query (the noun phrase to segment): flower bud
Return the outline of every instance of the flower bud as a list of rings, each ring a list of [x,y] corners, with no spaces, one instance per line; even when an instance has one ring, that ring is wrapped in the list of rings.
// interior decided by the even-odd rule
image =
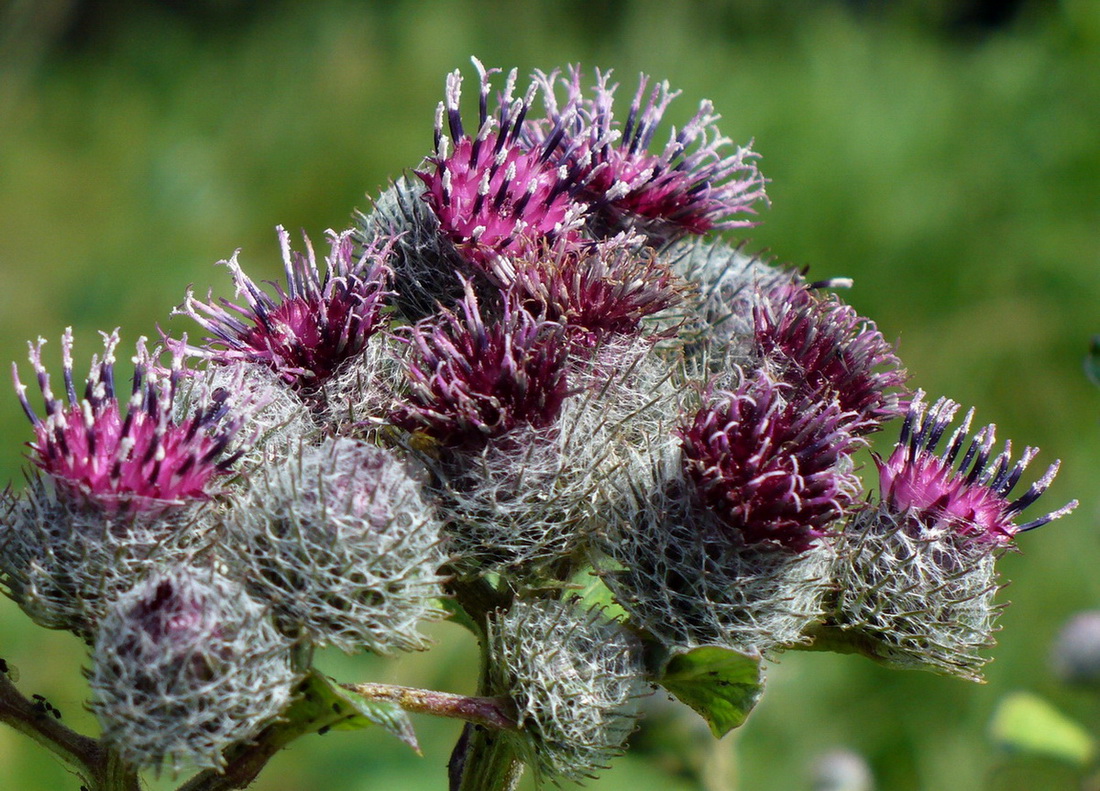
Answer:
[[[489,693],[509,697],[517,709],[519,730],[506,732],[505,737],[514,741],[519,753],[535,774],[537,782],[588,779],[624,751],[626,739],[636,726],[640,698],[647,693],[640,643],[617,623],[594,611],[584,611],[574,602],[542,600],[530,601],[518,600],[508,612],[498,612],[489,623]]]
[[[824,752],[816,757],[811,768],[813,785],[813,791],[873,791],[875,786],[873,773],[865,758],[858,753],[847,749],[835,748]]]
[[[755,360],[754,315],[757,305],[776,289],[802,281],[796,272],[783,270],[765,259],[744,252],[743,245],[731,246],[724,242],[693,239],[673,244],[665,253],[672,271],[697,287],[688,301],[683,318],[686,349],[689,359],[700,359],[713,374],[721,374],[734,367],[752,364]]]
[[[253,736],[288,706],[295,677],[290,664],[288,642],[265,620],[263,608],[247,596],[239,584],[205,570],[181,567],[155,573],[119,598],[103,622],[95,644],[90,681],[94,699],[93,708],[103,730],[103,739],[129,763],[161,769],[166,763],[174,773],[187,766],[219,768],[224,765],[223,749]]]
[[[1096,687],[1100,685],[1100,611],[1092,610],[1078,613],[1068,620],[1059,631],[1051,650],[1051,663],[1056,674],[1067,683]]]
[[[465,262],[452,241],[442,233],[438,217],[424,200],[425,186],[423,181],[400,177],[374,201],[374,209],[368,214],[357,213],[354,239],[361,248],[369,248],[383,238],[393,239],[392,269],[395,294],[393,302],[401,316],[412,323],[434,314],[439,305],[452,306],[462,297],[463,288],[455,273],[468,277],[475,271]]]
[[[437,570],[443,561],[439,523],[409,469],[390,452],[352,439],[331,439],[317,447],[302,446],[298,454],[267,467],[226,517],[228,535],[225,547],[229,560],[257,599],[269,603],[279,627],[291,637],[302,633],[314,643],[334,645],[347,652],[366,650],[382,653],[425,648],[426,640],[417,630],[420,621],[443,617],[435,602],[442,594]]]

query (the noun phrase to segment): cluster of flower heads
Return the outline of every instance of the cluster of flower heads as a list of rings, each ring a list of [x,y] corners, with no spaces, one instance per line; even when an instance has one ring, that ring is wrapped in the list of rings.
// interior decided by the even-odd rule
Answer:
[[[519,751],[546,779],[585,777],[623,746],[646,674],[636,642],[621,626],[560,597],[577,573],[594,566],[636,630],[670,648],[712,644],[771,653],[828,634],[884,662],[976,677],[997,616],[994,560],[1016,535],[1067,513],[1075,504],[1020,524],[1017,518],[1051,484],[1057,464],[1012,500],[1034,451],[993,453],[992,425],[969,437],[970,415],[936,453],[958,405],[908,393],[901,362],[877,328],[831,292],[843,279],[814,282],[710,234],[747,227],[766,198],[754,152],[721,136],[709,101],[662,146],[652,146],[675,92],[643,76],[625,114],[616,114],[611,73],[598,72],[589,91],[581,69],[535,74],[523,92],[513,70],[494,97],[495,75],[474,60],[479,82],[476,129],[462,122],[460,72],[448,76],[432,151],[412,177],[397,180],[348,231],[330,234],[331,251],[321,268],[307,237],[302,255],[279,228],[286,282],[260,286],[229,258],[236,300],[188,295],[174,315],[192,318],[207,334],[200,344],[164,337],[167,367],[139,340],[131,396],[119,397],[113,377],[118,334],[109,335],[79,394],[73,374],[71,333],[62,339],[64,397],[55,397],[38,342],[29,354],[46,410],[40,418],[16,371],[16,390],[33,427],[31,486],[0,501],[0,584],[41,625],[74,630],[94,646],[92,682],[105,735],[135,764],[221,766],[223,750],[277,716],[302,668],[297,645],[327,645],[386,653],[427,647],[418,624],[444,615],[437,602],[454,580],[496,579],[516,602],[490,616],[488,678],[520,711]],[[878,468],[878,498],[864,497],[854,457],[884,422],[904,416],[900,442]],[[247,699],[262,685],[268,705]]]

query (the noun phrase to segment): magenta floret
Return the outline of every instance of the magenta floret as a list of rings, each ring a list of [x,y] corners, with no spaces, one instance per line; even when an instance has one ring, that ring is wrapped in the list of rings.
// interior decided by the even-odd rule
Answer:
[[[406,364],[410,391],[393,416],[394,423],[411,432],[422,432],[446,447],[477,447],[523,424],[539,428],[550,425],[557,417],[569,392],[566,369],[569,348],[561,325],[535,317],[523,309],[506,302],[499,320],[485,322],[471,284],[466,283],[466,295],[455,312],[448,311],[416,324],[405,338],[413,350]]]
[[[861,434],[876,430],[882,422],[901,415],[904,409],[898,391],[904,387],[906,376],[900,360],[874,324],[834,296],[821,297],[802,284],[786,283],[773,288],[756,302],[754,310],[754,341],[765,365],[777,376],[795,388],[801,397],[823,401],[835,399],[840,405],[852,430]]]
[[[34,426],[35,440],[30,444],[32,461],[57,484],[58,490],[110,510],[156,511],[166,506],[207,499],[217,478],[227,473],[235,458],[224,454],[242,420],[229,414],[226,391],[214,392],[207,404],[184,419],[176,415],[183,369],[180,354],[174,354],[170,371],[157,366],[146,350],[144,337],[138,341],[132,394],[124,410],[117,397],[114,379],[115,350],[119,341],[118,332],[103,334],[105,347],[102,358],[94,357],[82,396],[78,396],[72,370],[72,329],[62,336],[65,400],[55,397],[40,356],[44,339],[30,346],[29,359],[35,371],[45,404],[45,419],[39,418],[28,402],[25,388],[13,364],[15,385],[25,412]]]
[[[693,484],[700,501],[746,544],[770,542],[795,552],[807,551],[830,524],[839,518],[859,491],[859,480],[841,464],[857,443],[845,429],[839,408],[834,404],[817,404],[799,399],[787,401],[791,389],[760,375],[747,380],[736,391],[720,393],[695,414],[689,425],[680,428],[684,473]]]
[[[547,241],[571,237],[579,226],[584,207],[573,200],[577,168],[560,167],[550,157],[561,133],[552,133],[542,145],[531,148],[523,144],[520,136],[535,88],[530,89],[523,98],[514,98],[516,71],[510,72],[495,117],[488,113],[489,78],[500,70],[486,70],[474,59],[480,78],[479,123],[472,137],[463,127],[459,106],[462,78],[458,70],[448,76],[445,102],[439,105],[436,124],[435,156],[426,159],[434,169],[416,172],[426,186],[424,198],[438,218],[441,230],[473,265],[490,275],[495,258],[529,253]],[[444,118],[447,124],[449,137],[444,134]]]
[[[514,261],[508,292],[531,312],[564,325],[573,339],[583,345],[593,346],[613,335],[635,336],[641,332],[644,319],[677,303],[681,300],[682,285],[656,251],[636,244],[636,237],[616,237],[605,242],[587,246],[563,246],[531,259]]]
[[[756,154],[747,147],[728,148],[732,142],[719,133],[711,102],[702,101],[697,112],[680,130],[673,129],[664,148],[657,154],[648,150],[669,104],[680,92],[671,90],[666,80],[649,88],[649,76],[642,75],[625,121],[615,119],[612,100],[618,84],[609,84],[610,73],[597,70],[591,98],[583,94],[580,68],[570,67],[568,77],[559,79],[558,73],[537,74],[548,106],[549,130],[564,130],[558,145],[560,159],[578,169],[583,186],[579,196],[592,203],[598,226],[611,233],[632,227],[661,242],[681,236],[753,225],[756,203],[766,201],[765,182],[755,164]],[[559,112],[554,83],[563,85],[567,99],[564,111]],[[535,133],[534,137],[549,145],[555,135]]]
[[[898,443],[888,460],[877,459],[883,503],[895,513],[915,516],[926,527],[946,527],[957,535],[995,544],[1007,544],[1018,533],[1039,527],[1072,511],[1078,502],[1072,501],[1058,510],[1021,524],[1016,523],[1017,516],[1038,499],[1054,479],[1059,466],[1058,460],[1018,498],[1010,499],[1012,491],[1039,450],[1028,446],[1014,464],[1011,458],[1011,443],[1006,441],[1001,452],[991,458],[995,443],[995,424],[990,424],[977,431],[966,446],[974,410],[969,410],[958,428],[953,432],[941,454],[934,450],[960,408],[958,403],[942,397],[929,407],[923,400],[924,392],[917,391],[904,422]]]
[[[304,255],[291,250],[289,235],[281,226],[277,228],[283,255],[286,286],[271,282],[276,294],[268,294],[243,272],[237,260],[239,251],[224,263],[232,272],[237,294],[246,301],[242,306],[225,299],[198,301],[191,290],[174,315],[188,315],[211,334],[204,346],[188,346],[189,352],[222,364],[244,361],[267,367],[300,393],[311,394],[338,371],[343,364],[363,351],[369,339],[380,329],[391,270],[386,262],[391,250],[390,243],[373,245],[357,260],[350,231],[339,234],[329,231],[331,249],[323,275],[308,237]]]

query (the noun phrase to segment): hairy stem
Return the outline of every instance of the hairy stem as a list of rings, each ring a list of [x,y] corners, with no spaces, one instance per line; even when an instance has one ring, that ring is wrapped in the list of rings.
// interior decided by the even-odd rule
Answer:
[[[140,787],[136,771],[121,760],[117,753],[104,746],[100,741],[80,734],[61,723],[57,717],[56,712],[41,699],[29,700],[21,694],[7,675],[0,672],[0,720],[52,752],[72,771],[80,777],[89,791],[137,791]]]
[[[462,720],[494,730],[517,728],[510,700],[505,698],[473,697],[437,691],[374,683],[341,684],[342,687],[368,699],[392,702],[411,713],[422,713]]]

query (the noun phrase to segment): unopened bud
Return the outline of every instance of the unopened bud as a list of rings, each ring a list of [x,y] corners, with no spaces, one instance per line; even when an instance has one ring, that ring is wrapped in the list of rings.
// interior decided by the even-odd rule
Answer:
[[[255,735],[288,705],[295,676],[289,661],[289,644],[266,620],[263,607],[249,598],[239,584],[205,570],[179,568],[153,575],[120,598],[103,623],[95,645],[90,682],[94,698],[93,707],[103,729],[104,739],[132,764],[160,769],[166,764],[175,772],[188,765],[217,768],[224,765],[223,749]]]

